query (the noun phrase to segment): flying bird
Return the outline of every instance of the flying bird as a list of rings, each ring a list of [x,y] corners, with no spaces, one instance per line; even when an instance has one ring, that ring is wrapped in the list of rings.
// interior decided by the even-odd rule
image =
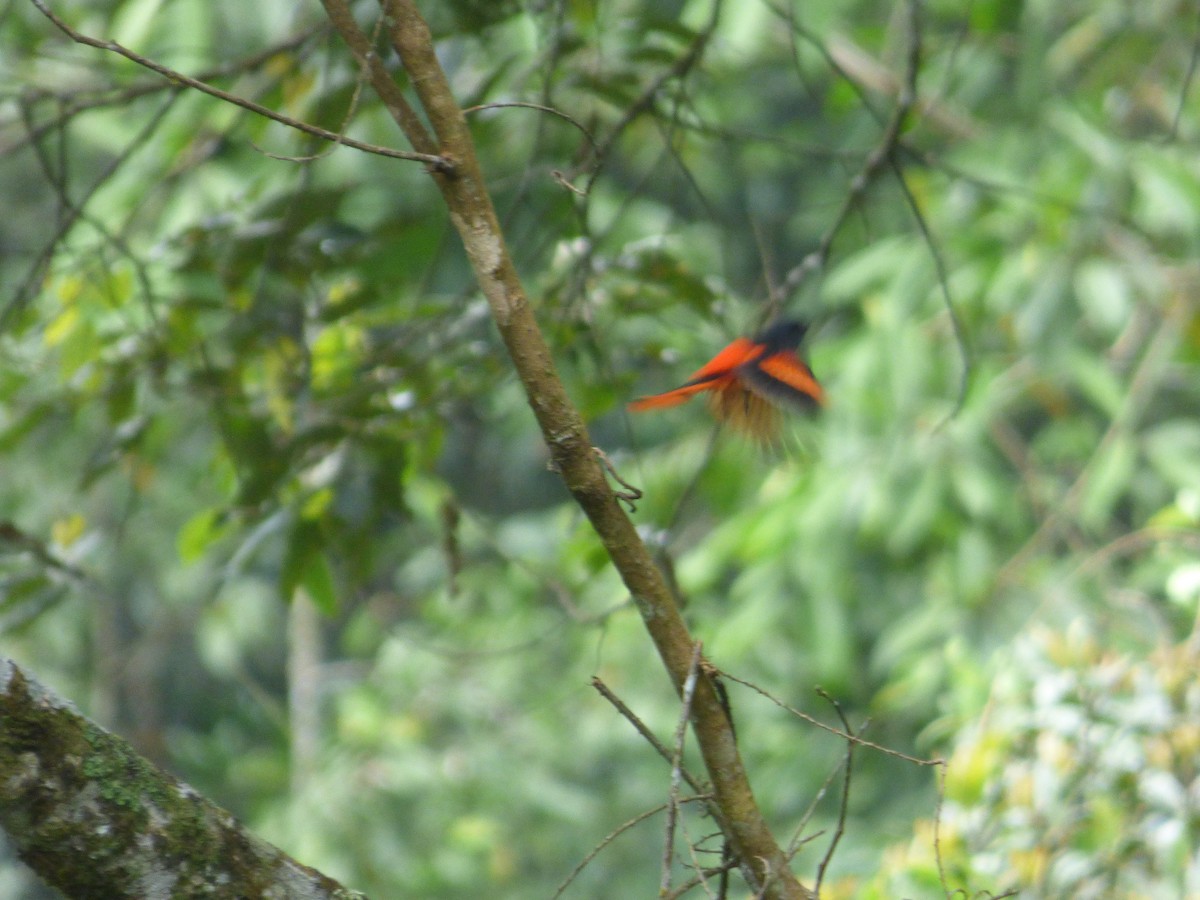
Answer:
[[[808,327],[798,321],[780,320],[752,338],[737,338],[679,387],[663,393],[636,399],[627,406],[632,412],[666,408],[681,404],[697,394],[707,392],[710,408],[717,419],[763,442],[770,442],[778,432],[779,408],[786,408],[801,412],[811,412],[824,405],[824,391],[807,364],[799,357],[796,350]]]

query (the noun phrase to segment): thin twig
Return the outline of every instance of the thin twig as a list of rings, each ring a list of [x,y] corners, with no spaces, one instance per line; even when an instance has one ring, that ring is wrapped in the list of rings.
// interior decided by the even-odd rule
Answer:
[[[938,779],[937,802],[935,807],[933,829],[933,846],[935,854],[935,860],[942,889],[948,897],[950,894],[941,851],[940,838],[941,819],[945,798],[945,781],[948,766],[943,761],[938,767]]]
[[[625,110],[621,117],[610,129],[596,150],[596,164],[590,174],[585,192],[590,194],[592,186],[601,173],[607,155],[625,130],[638,118],[652,108],[659,93],[666,84],[673,80],[685,77],[701,58],[719,22],[723,0],[714,0],[709,20],[697,34],[686,52],[648,86]]]
[[[895,105],[877,145],[867,158],[858,174],[852,179],[849,190],[833,220],[815,249],[787,274],[782,285],[782,294],[786,296],[795,292],[810,275],[824,268],[828,260],[834,239],[851,214],[860,204],[868,191],[897,151],[901,135],[906,127],[916,102],[917,92],[916,86],[921,57],[920,0],[908,0],[909,17],[908,28],[908,51],[905,70],[897,96]]]
[[[361,69],[355,81],[355,85],[337,134],[343,139],[347,130],[357,111],[361,98],[363,88],[368,78],[366,71]],[[340,140],[320,153],[301,156],[278,154],[266,150],[252,143],[255,149],[272,159],[296,163],[306,163],[325,158],[332,154],[344,140]],[[380,17],[370,40],[373,44],[378,38],[382,22]]]
[[[1132,555],[1148,549],[1157,549],[1164,543],[1172,542],[1187,547],[1194,553],[1200,553],[1200,530],[1181,526],[1166,525],[1162,526],[1150,526],[1125,533],[1093,551],[1070,571],[1066,578],[1073,579],[1085,577],[1114,559]]]
[[[708,885],[709,867],[703,866],[699,858],[699,848],[704,839],[693,842],[687,832],[685,823],[683,830],[690,863],[690,870],[694,872],[700,886],[709,900],[718,900]],[[660,892],[660,897],[667,897],[671,895],[672,891]],[[727,846],[729,841],[725,840],[723,845]]]
[[[1193,26],[1194,33],[1192,47],[1187,69],[1180,88],[1178,101],[1168,135],[1168,140],[1174,140],[1178,138],[1179,128],[1186,105],[1187,97],[1200,60],[1200,7],[1196,7],[1196,22]]]
[[[67,184],[67,159],[65,134],[59,138],[57,163],[51,160],[40,139],[32,142],[34,153],[48,182],[52,185],[58,198],[58,221],[54,239],[46,245],[39,257],[47,266],[57,245],[78,222],[86,223],[128,260],[142,291],[142,298],[149,320],[157,327],[160,323],[155,304],[156,295],[146,270],[146,266],[122,236],[110,230],[107,225],[88,212],[87,204],[96,192],[130,157],[134,152],[146,143],[178,98],[180,92],[176,89],[153,115],[147,124],[88,190],[79,204],[70,199]],[[23,304],[28,300],[44,273],[35,263],[15,297]],[[33,124],[33,110],[28,102],[20,102],[23,122],[30,133],[36,130]]]
[[[702,887],[706,885],[708,879],[714,876],[721,876],[723,883],[727,883],[727,875],[739,866],[735,860],[725,860],[718,866],[708,868],[698,871],[696,875],[683,882],[679,886],[661,898],[661,900],[676,900],[689,892],[696,887]],[[721,892],[716,895],[716,900],[725,900],[725,893]]]
[[[307,134],[371,154],[400,159],[422,162],[440,171],[448,170],[453,166],[447,158],[436,154],[397,150],[356,140],[293,118],[250,100],[215,87],[203,81],[186,75],[128,49],[116,42],[97,39],[77,31],[49,9],[43,0],[31,0],[35,7],[66,35],[77,43],[117,54],[174,82],[179,86],[191,88]]]
[[[56,555],[44,541],[25,532],[10,521],[0,521],[0,545],[9,544],[21,551],[27,552],[44,567],[61,573],[78,582],[91,582],[91,578],[87,573]]]
[[[83,216],[89,201],[96,193],[146,141],[157,128],[173,105],[176,96],[172,96],[156,112],[120,152],[108,163],[78,200],[73,200],[66,194],[65,173],[55,177],[53,165],[47,168],[47,177],[55,187],[59,201],[59,221],[55,231],[34,260],[21,285],[0,313],[0,334],[6,330],[14,317],[20,314],[31,298],[41,286],[57,246]],[[39,151],[39,158],[44,160]]]
[[[682,693],[680,713],[674,736],[671,773],[663,856],[659,890],[661,895],[669,891],[673,857],[684,744],[691,713],[691,706],[698,676],[702,650],[702,642],[696,641],[687,677]]]
[[[673,763],[673,757],[671,752],[630,708],[614,694],[598,676],[592,676],[591,685],[607,700],[616,708],[619,713],[629,721],[643,738],[647,740],[659,755],[669,763]],[[691,788],[699,794],[705,793],[705,786],[692,776],[684,766],[680,765],[681,777],[688,783]]]
[[[171,80],[149,79],[143,82],[121,88],[108,87],[98,90],[91,88],[71,92],[32,90],[23,95],[24,103],[36,103],[50,97],[63,104],[59,114],[23,134],[11,143],[0,147],[0,156],[8,155],[41,138],[46,134],[59,128],[81,113],[113,106],[123,106],[134,100],[165,91],[178,91],[178,84]],[[276,56],[297,49],[329,29],[328,23],[321,23],[243,59],[217,65],[193,76],[199,80],[205,82],[241,74],[256,68]]]
[[[438,144],[405,96],[368,38],[354,19],[347,0],[321,0],[329,19],[347,45],[391,115],[415,149],[426,155],[438,154]],[[437,155],[439,163],[434,170],[449,174],[453,168],[446,156]],[[384,10],[378,21],[395,27]]]
[[[770,0],[763,0],[765,7],[788,26],[789,38],[799,37],[808,43],[819,53],[830,70],[840,77],[854,91],[863,107],[878,124],[884,126],[886,119],[880,111],[876,110],[869,94],[862,84],[845,69],[826,43],[797,19],[792,4],[775,3]],[[800,59],[795,40],[790,40],[794,67],[800,75]],[[810,92],[810,98],[815,104],[822,101]]]
[[[852,767],[855,745],[854,741],[847,741],[843,781],[843,787],[837,824],[828,848],[818,867],[813,891],[819,898],[821,885],[829,864],[844,833],[848,807],[849,793],[852,780]],[[818,688],[817,693],[831,704],[838,716],[847,734],[854,733],[839,703],[823,689]]]
[[[921,766],[935,766],[944,764],[944,760],[940,758],[924,759],[909,755],[864,739],[829,725],[783,702],[758,685],[721,671],[721,677],[742,685],[758,693],[776,705],[797,717],[829,733],[856,744]]]
[[[787,847],[787,857],[790,861],[804,844],[811,842],[824,833],[822,829],[807,837],[802,837],[805,828],[813,816],[845,761],[840,759],[837,764],[833,766],[813,796],[793,831],[793,836]]]
[[[620,835],[667,808],[669,804],[665,803],[644,812],[622,824],[607,835],[581,860],[558,887],[552,896],[552,900],[557,900],[591,861]],[[704,794],[679,799],[679,803],[702,802],[708,802],[712,796]]]
[[[579,121],[567,113],[548,105],[523,101],[506,101],[502,102],[491,102],[464,108],[462,113],[467,114],[494,109],[517,108],[529,109],[553,115],[566,121],[582,133],[587,140],[593,155],[597,152],[597,143],[590,131]]]
[[[948,284],[948,275],[943,257],[924,216],[898,162],[894,156],[888,160],[935,266],[941,299],[949,317],[962,360],[957,397],[954,406],[943,420],[931,429],[936,432],[961,412],[966,400],[971,370],[971,354],[965,328],[951,297]]]

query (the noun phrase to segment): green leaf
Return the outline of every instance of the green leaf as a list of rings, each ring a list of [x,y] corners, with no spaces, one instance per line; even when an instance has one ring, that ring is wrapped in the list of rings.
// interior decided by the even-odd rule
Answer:
[[[193,562],[200,558],[210,546],[226,532],[223,510],[215,507],[201,510],[190,518],[180,530],[177,539],[177,551],[182,562],[186,564]]]
[[[1082,262],[1075,272],[1074,287],[1080,305],[1090,320],[1107,332],[1114,333],[1124,326],[1129,317],[1133,302],[1131,287],[1123,268],[1108,260],[1093,259]]]
[[[336,613],[338,607],[336,586],[331,566],[325,551],[325,540],[321,528],[316,522],[299,518],[289,534],[280,576],[280,591],[285,602],[292,602],[297,590],[303,588],[306,594],[323,614],[331,616]]]
[[[1129,489],[1138,455],[1135,443],[1129,436],[1122,434],[1116,436],[1099,450],[1090,467],[1080,510],[1080,519],[1086,527],[1100,530],[1111,517],[1115,507],[1122,497]]]
[[[1081,392],[1110,418],[1116,418],[1121,408],[1125,393],[1125,385],[1111,370],[1106,360],[1077,348],[1070,354],[1069,365],[1072,379]]]
[[[1147,455],[1157,473],[1169,484],[1177,488],[1200,489],[1200,426],[1194,418],[1168,420],[1147,431],[1144,440]]]
[[[929,465],[924,467],[917,484],[902,495],[895,495],[890,499],[900,507],[894,523],[888,532],[887,543],[889,552],[895,556],[903,557],[912,553],[930,534],[939,511],[943,508],[946,483],[946,468],[938,465]]]
[[[301,583],[308,597],[322,614],[328,617],[334,616],[338,610],[338,599],[336,585],[331,565],[324,551],[310,555],[302,573]]]

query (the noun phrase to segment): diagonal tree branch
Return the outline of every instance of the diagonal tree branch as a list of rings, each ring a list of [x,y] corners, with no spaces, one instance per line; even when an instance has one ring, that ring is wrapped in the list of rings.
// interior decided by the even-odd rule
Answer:
[[[327,15],[365,73],[374,89],[415,149],[427,155],[437,155],[437,145],[372,46],[372,41],[359,27],[346,3],[321,0]]]
[[[12,660],[0,658],[0,823],[23,859],[47,882],[71,897],[152,900],[203,895],[241,897],[276,897],[288,900],[350,900],[363,897],[246,831],[234,817],[136,754],[126,741],[101,729],[26,675]]]
[[[27,129],[23,134],[6,144],[0,145],[0,157],[11,154],[61,128],[80,114],[93,110],[126,104],[134,100],[179,88],[172,81],[156,78],[123,87],[102,86],[64,92],[39,90],[31,90],[22,96],[23,105],[32,106],[47,99],[58,103],[58,112],[53,117]],[[206,82],[254,70],[275,56],[297,50],[317,36],[328,30],[327,23],[305,30],[242,59],[221,64],[196,75],[197,80]]]
[[[579,412],[567,396],[506,247],[464,117],[436,55],[431,33],[412,0],[380,0],[386,27],[432,131],[432,136],[370,49],[371,44],[350,14],[348,0],[322,0],[332,21],[417,153],[387,151],[385,155],[426,162],[445,202],[545,439],[553,464],[596,531],[637,606],[649,634],[678,693],[684,691],[696,643],[689,634],[666,582],[610,487]],[[813,897],[797,881],[758,808],[746,775],[729,720],[706,667],[702,667],[691,702],[691,722],[710,778],[717,817],[743,873],[756,896],[778,900]],[[44,0],[31,1],[73,41],[118,54],[182,84],[309,133],[373,152],[379,151],[287,117],[167,68],[113,42],[94,39],[72,29],[47,9]]]
[[[907,51],[903,78],[900,82],[895,105],[878,142],[851,183],[843,201],[817,247],[787,274],[778,294],[784,298],[795,292],[810,275],[823,269],[828,261],[834,240],[853,211],[859,207],[871,187],[887,167],[893,163],[917,101],[917,79],[919,74],[922,50],[921,33],[922,0],[906,0]]]
[[[85,35],[73,28],[48,8],[43,0],[31,0],[35,7],[65,34],[77,43],[118,54],[182,86],[191,88],[318,138],[377,155],[422,162],[433,167],[445,167],[446,161],[433,153],[402,151],[365,143],[285,115],[246,98],[228,92],[174,70],[129,49],[114,41],[107,41]]]
[[[579,412],[567,396],[506,247],[464,117],[436,55],[430,30],[412,0],[380,0],[386,28],[432,129],[441,154],[452,161],[453,172],[431,170],[527,396],[557,470],[593,526],[633,598],[677,692],[684,689],[695,645],[661,574],[609,486]],[[748,881],[758,895],[769,898],[804,898],[812,896],[796,880],[756,805],[727,716],[707,673],[697,683],[692,703],[692,720],[697,742],[712,781],[715,801],[722,812],[721,824]],[[335,25],[349,30],[343,36],[349,46],[361,45],[361,31],[350,23],[347,0],[323,0]],[[420,136],[409,134],[415,147]]]

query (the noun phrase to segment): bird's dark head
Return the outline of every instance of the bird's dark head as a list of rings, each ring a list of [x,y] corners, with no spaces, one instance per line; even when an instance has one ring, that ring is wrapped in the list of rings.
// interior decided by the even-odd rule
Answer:
[[[764,345],[769,353],[795,349],[803,338],[808,328],[807,323],[794,320],[778,320],[759,333],[754,339],[755,343]]]

